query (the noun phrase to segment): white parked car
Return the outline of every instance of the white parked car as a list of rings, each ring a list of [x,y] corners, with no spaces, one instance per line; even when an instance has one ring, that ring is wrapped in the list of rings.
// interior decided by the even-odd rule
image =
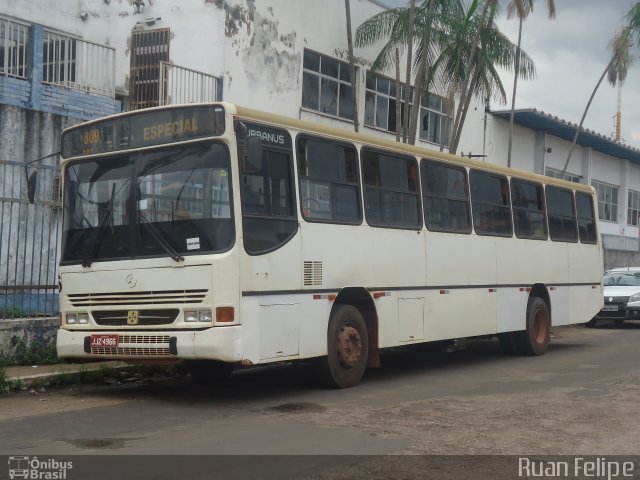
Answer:
[[[589,324],[592,326],[600,319],[610,319],[620,324],[625,320],[636,319],[640,319],[640,267],[629,267],[625,268],[617,268],[606,271],[603,278],[604,290],[604,305],[602,309]]]

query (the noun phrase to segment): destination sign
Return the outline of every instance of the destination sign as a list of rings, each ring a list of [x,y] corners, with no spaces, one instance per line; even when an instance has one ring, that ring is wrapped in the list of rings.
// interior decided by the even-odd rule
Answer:
[[[75,127],[63,133],[61,153],[63,158],[112,152],[159,145],[214,136],[222,135],[225,129],[224,110],[221,106],[189,106],[136,112]]]

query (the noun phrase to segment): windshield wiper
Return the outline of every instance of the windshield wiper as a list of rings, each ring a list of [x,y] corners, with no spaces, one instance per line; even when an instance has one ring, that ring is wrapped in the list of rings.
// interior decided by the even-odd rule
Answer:
[[[87,255],[82,262],[82,266],[86,268],[90,267],[94,259],[98,244],[103,235],[105,230],[104,227],[109,223],[112,233],[114,232],[113,223],[113,199],[115,191],[115,182],[112,186],[111,194],[106,209],[99,220],[98,224],[92,232],[87,244],[89,248]]]
[[[156,241],[170,256],[174,261],[179,262],[184,261],[184,257],[180,256],[176,250],[174,249],[166,235],[162,231],[158,230],[156,226],[140,211],[138,211],[138,217],[144,225],[145,225],[152,236]]]

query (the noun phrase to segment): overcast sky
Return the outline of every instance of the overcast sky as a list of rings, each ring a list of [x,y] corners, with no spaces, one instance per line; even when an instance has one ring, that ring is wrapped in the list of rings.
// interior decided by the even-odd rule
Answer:
[[[516,108],[535,108],[573,123],[578,123],[591,93],[599,77],[610,59],[610,40],[619,28],[623,17],[633,4],[633,0],[555,0],[557,12],[556,19],[547,19],[546,0],[536,0],[534,11],[525,22],[523,28],[522,47],[530,56],[536,64],[537,78],[527,81],[519,81]],[[624,142],[640,149],[640,59],[636,59],[622,88],[622,138]],[[597,93],[585,121],[585,127],[605,135],[613,135],[615,130],[613,118],[616,112],[617,88],[611,87],[605,80]],[[516,43],[518,28],[517,19],[506,20],[506,0],[500,0],[503,6],[501,15],[495,20],[500,30]],[[509,109],[513,78],[505,74],[502,81],[508,96],[508,105],[493,104],[492,109]],[[381,0],[391,6],[404,6],[408,4],[407,0]],[[635,57],[640,56],[640,48],[636,47],[633,52]]]

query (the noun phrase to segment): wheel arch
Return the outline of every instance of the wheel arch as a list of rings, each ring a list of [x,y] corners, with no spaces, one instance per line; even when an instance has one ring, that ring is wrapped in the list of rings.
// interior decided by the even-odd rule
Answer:
[[[538,297],[542,299],[546,303],[551,323],[552,323],[552,307],[549,293],[548,288],[543,283],[537,283],[532,286],[530,291],[529,298],[534,297]]]
[[[344,287],[338,294],[334,302],[331,313],[333,315],[334,309],[339,305],[350,305],[358,309],[364,319],[367,330],[368,343],[369,347],[368,350],[367,367],[380,367],[379,346],[379,321],[375,305],[370,293],[366,288],[360,287]]]

